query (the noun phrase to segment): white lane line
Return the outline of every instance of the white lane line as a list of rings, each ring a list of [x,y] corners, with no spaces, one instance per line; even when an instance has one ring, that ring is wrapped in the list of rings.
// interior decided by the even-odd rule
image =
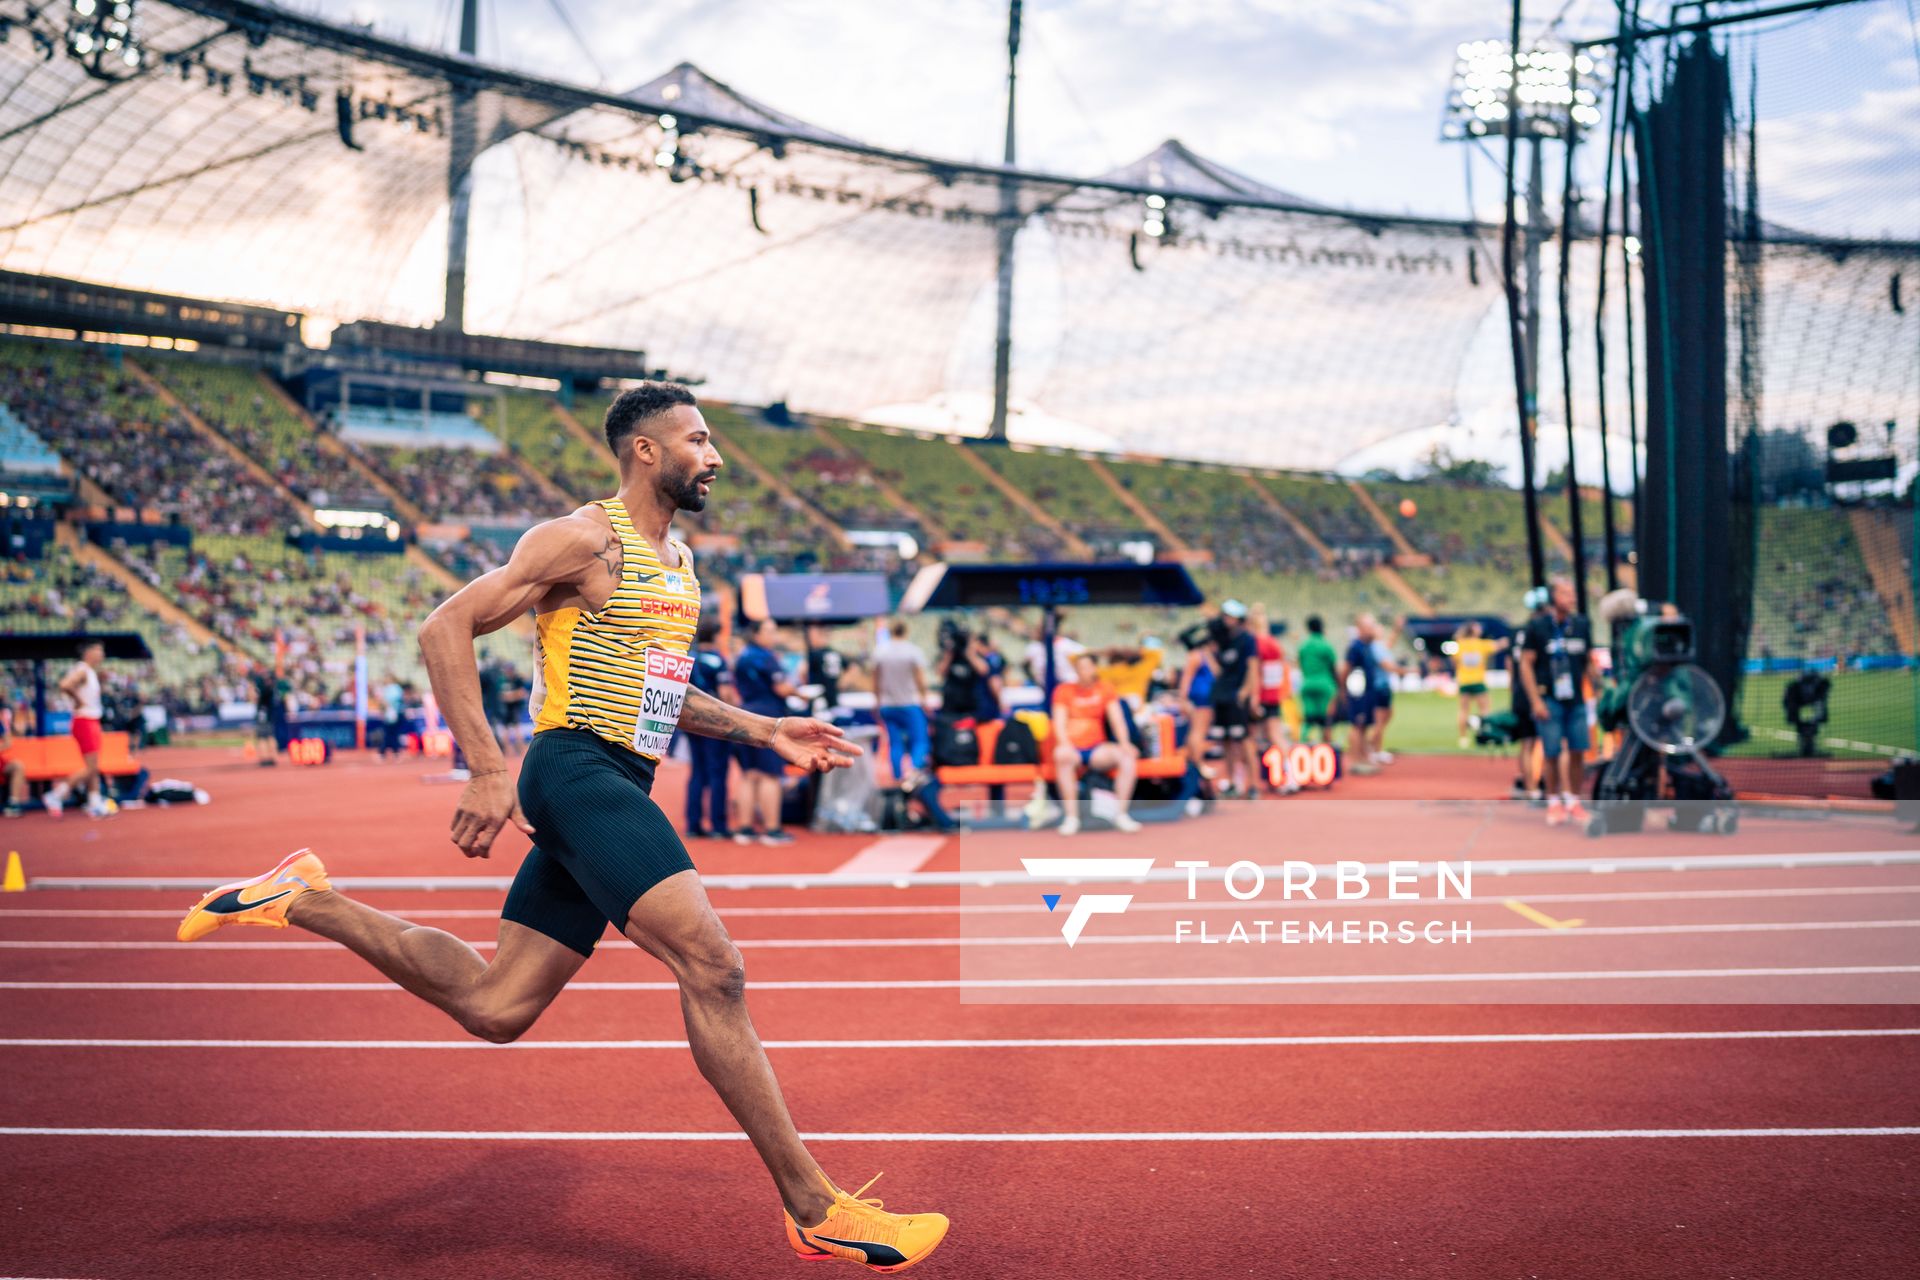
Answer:
[[[946,837],[897,836],[883,838],[864,848],[827,876],[830,881],[858,881],[875,877],[888,878],[890,882],[920,871],[946,842]]]
[[[934,1143],[992,1143],[1231,1142],[1268,1143],[1402,1141],[1532,1141],[1867,1137],[1920,1137],[1920,1126],[1862,1126],[1858,1127],[1775,1127],[1680,1129],[1307,1131],[985,1132],[811,1132],[798,1135],[806,1142]],[[744,1133],[732,1131],[519,1131],[219,1129],[47,1127],[0,1127],[0,1136],[382,1141],[673,1143],[746,1141]]]
[[[1529,903],[1654,902],[1858,896],[1878,897],[1920,893],[1920,883],[1900,884],[1655,891],[1527,893]],[[1036,910],[1030,903],[950,904],[851,904],[843,906],[738,906],[718,908],[724,918],[936,917],[996,914],[1027,914]],[[0,908],[0,918],[149,919],[178,920],[182,911],[166,909]],[[451,919],[498,920],[499,909],[471,908],[407,907],[382,904],[382,908],[410,920]],[[1128,913],[1151,911],[1244,911],[1237,902],[1203,901],[1190,902],[1134,902]],[[1298,899],[1275,905],[1284,910],[1362,908],[1377,904],[1379,899],[1311,900]],[[1500,899],[1467,899],[1418,896],[1394,901],[1417,903],[1443,901],[1459,908],[1502,906]]]
[[[1582,926],[1577,929],[1552,931],[1535,928],[1473,928],[1472,938],[1526,939],[1619,936],[1688,936],[1739,933],[1807,932],[1920,928],[1920,919],[1752,922],[1605,926]],[[734,938],[741,949],[859,949],[1039,947],[1060,945],[1058,934],[1024,936],[935,936],[856,938]],[[51,951],[178,950],[182,944],[170,939],[144,940],[0,940],[0,950]],[[195,945],[196,952],[345,950],[339,943],[322,940],[202,942]],[[1081,941],[1111,945],[1196,945],[1190,939],[1183,944],[1172,932],[1152,934],[1088,935]],[[490,950],[497,945],[493,939],[466,940],[476,950]]]
[[[1920,1037],[1920,1027],[1895,1028],[1837,1028],[1671,1032],[1488,1033],[1285,1036],[995,1038],[944,1039],[774,1039],[761,1042],[767,1050],[928,1049],[1060,1049],[1414,1046],[1692,1042],[1711,1041],[1780,1041]],[[127,1049],[186,1048],[264,1050],[504,1050],[621,1051],[684,1050],[690,1047],[686,1040],[522,1040],[502,1047],[473,1039],[414,1040],[25,1038],[0,1040],[0,1048]]]
[[[1920,965],[1862,965],[1852,966],[1538,971],[1453,973],[1189,976],[1073,978],[798,980],[749,981],[752,991],[980,990],[1181,988],[1563,982],[1918,975]],[[401,988],[385,982],[282,982],[50,981],[0,981],[0,990],[239,991],[280,992],[381,992],[405,994]],[[676,983],[660,981],[577,981],[567,984],[566,991],[678,991]]]
[[[1920,848],[1887,850],[1761,854],[1716,854],[1599,858],[1511,859],[1473,858],[1470,854],[1446,860],[1454,869],[1469,863],[1475,875],[1608,874],[1902,865],[1920,864]],[[710,890],[996,886],[1026,886],[1035,882],[1024,870],[1008,868],[974,871],[920,871],[904,874],[841,876],[830,873],[772,873],[704,875],[701,881]],[[333,885],[347,891],[425,890],[430,891],[484,890],[505,891],[512,879],[505,876],[441,877],[351,876],[333,878]],[[202,892],[220,877],[33,877],[28,883],[32,889],[157,889]],[[1190,871],[1169,866],[1120,879],[1186,882]],[[1437,874],[1435,861],[1411,859],[1391,863],[1422,878]],[[1361,864],[1369,880],[1386,876],[1390,863],[1383,861]],[[1192,873],[1208,881],[1224,879],[1225,864]],[[1328,881],[1336,875],[1336,864],[1316,864],[1316,875]],[[1275,865],[1263,869],[1278,881],[1285,868]]]

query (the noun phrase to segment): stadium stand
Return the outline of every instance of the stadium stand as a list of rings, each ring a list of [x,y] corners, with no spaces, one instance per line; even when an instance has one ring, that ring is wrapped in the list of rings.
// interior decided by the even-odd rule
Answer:
[[[1071,454],[1011,447],[977,449],[975,455],[1045,508],[1102,557],[1116,556],[1122,542],[1157,539],[1080,457]]]
[[[917,522],[891,504],[876,488],[871,473],[859,458],[835,450],[810,428],[784,428],[755,423],[740,412],[720,406],[702,407],[724,446],[744,450],[781,477],[802,497],[845,529],[901,530],[922,539],[925,532]]]
[[[0,473],[10,476],[58,475],[62,461],[57,454],[4,404],[0,402]]]
[[[204,529],[256,534],[286,528],[300,517],[273,488],[260,483],[246,467],[204,436],[118,364],[115,356],[90,347],[44,343],[0,338],[0,395],[15,415],[117,504],[152,512]]]
[[[855,453],[883,480],[924,515],[948,541],[982,543],[996,559],[1050,559],[1060,554],[1059,540],[1049,531],[1036,526],[985,478],[958,467],[937,452],[950,447],[943,441],[834,424],[823,427],[830,437]]]
[[[1118,481],[1188,544],[1212,551],[1213,563],[1225,571],[1250,571],[1267,574],[1312,572],[1320,567],[1321,557],[1298,533],[1248,486],[1242,476],[1233,472],[1172,464],[1155,465],[1139,462],[1112,462],[1107,465]]]
[[[129,631],[141,634],[155,658],[150,664],[114,663],[115,680],[180,713],[208,711],[217,699],[222,656],[217,647],[198,643],[190,633],[135,605],[119,582],[54,542],[39,560],[13,559],[0,564],[0,630],[16,634]],[[18,705],[32,685],[28,664],[10,664],[8,705]]]
[[[439,520],[492,519],[528,525],[552,515],[546,496],[524,476],[504,453],[486,453],[459,445],[413,447],[348,441],[349,447],[409,496],[430,516]]]
[[[1748,650],[1761,660],[1781,656],[1822,659],[1897,653],[1886,604],[1877,592],[1846,512],[1837,508],[1766,508],[1761,508],[1753,626]]]
[[[508,447],[535,470],[548,477],[578,503],[601,496],[614,479],[614,467],[606,448],[593,449],[562,421],[559,408],[551,398],[530,392],[510,391],[505,396],[504,430]]]
[[[1356,501],[1350,488],[1344,481],[1286,474],[1268,474],[1257,477],[1293,514],[1304,522],[1338,555],[1363,560],[1382,559],[1392,551],[1391,543]]]
[[[380,510],[389,506],[383,494],[341,454],[320,445],[312,429],[264,380],[268,375],[256,369],[178,356],[159,358],[143,355],[141,365],[167,386],[206,423],[224,435],[311,506]]]

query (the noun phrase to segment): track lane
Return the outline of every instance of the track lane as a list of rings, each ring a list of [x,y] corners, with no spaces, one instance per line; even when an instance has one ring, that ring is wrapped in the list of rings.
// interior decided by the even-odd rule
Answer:
[[[838,1179],[854,1184],[882,1168],[888,1204],[942,1209],[957,1225],[926,1274],[987,1275],[1015,1280],[1065,1275],[1478,1276],[1725,1275],[1907,1277],[1917,1256],[1908,1222],[1913,1139],[1852,1138],[1589,1143],[1570,1153],[1550,1144],[1407,1143],[1265,1147],[1103,1144],[1099,1149],[969,1146],[958,1163],[951,1149],[851,1143],[823,1145],[820,1155]],[[291,1280],[356,1275],[442,1280],[447,1274],[580,1280],[665,1276],[686,1280],[787,1273],[791,1266],[770,1189],[745,1144],[581,1148],[444,1144],[285,1143],[8,1139],[5,1149],[19,1182],[6,1256],[22,1275],[115,1276],[196,1277],[271,1250],[273,1275]],[[101,1180],[101,1160],[170,1171],[166,1178]],[[64,1207],[87,1203],[89,1229],[76,1233]]]
[[[837,1131],[1272,1131],[1717,1128],[1907,1125],[1920,1123],[1920,1105],[1899,1082],[1920,1076],[1920,1038],[1725,1042],[1631,1041],[1473,1045],[1153,1047],[911,1051],[772,1050],[790,1105],[804,1128]],[[7,1046],[3,1052],[10,1088],[0,1099],[0,1125],[79,1127],[608,1130],[651,1128],[732,1131],[735,1127],[684,1052],[500,1051],[92,1048]],[[929,1081],[971,1081],[976,1087],[929,1088]],[[636,1122],[632,1108],[672,1122]]]

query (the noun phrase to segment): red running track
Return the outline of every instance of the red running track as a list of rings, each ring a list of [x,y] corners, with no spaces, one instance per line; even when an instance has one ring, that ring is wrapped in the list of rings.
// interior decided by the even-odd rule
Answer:
[[[815,1134],[822,1163],[851,1185],[884,1168],[889,1204],[943,1209],[957,1225],[923,1276],[1908,1276],[1920,1270],[1919,1103],[1920,1008],[1870,1005],[978,1005],[949,990],[766,990],[749,996],[801,1128]],[[690,1064],[670,990],[570,990],[521,1045],[466,1047],[443,1017],[396,991],[222,990],[209,982],[371,982],[354,958],[327,948],[97,948],[166,937],[181,892],[37,892],[1,902],[0,964],[0,1274],[31,1277],[725,1277],[792,1274],[766,1177]],[[28,819],[8,829],[35,875],[226,875],[307,825],[388,875],[510,874],[514,855],[470,867],[440,843],[450,792],[361,765],[347,806],[334,788],[348,774],[240,772],[213,806],[92,824]],[[1912,868],[1860,867],[1794,872],[1538,878],[1516,890],[1615,895],[1553,908],[1600,925],[1896,920],[1920,915]],[[740,940],[950,937],[959,928],[952,889],[832,889],[716,894]],[[956,947],[856,950],[810,945],[746,951],[753,980],[954,974]],[[793,850],[697,850],[709,870],[830,871],[862,844],[809,839]],[[426,921],[485,940],[498,893],[382,894],[391,910],[458,913]],[[1505,966],[1570,947],[1605,964],[1646,963],[1644,938],[1507,939],[1487,954]],[[1753,831],[1749,847],[1894,848],[1886,827],[1840,824]],[[1181,839],[1216,845],[1309,810],[1256,805],[1179,828]],[[1836,955],[1834,934],[1764,933],[1742,953],[1786,963]],[[658,970],[614,941],[581,978],[657,982]],[[1847,954],[1912,955],[1911,931],[1847,935]],[[1144,1039],[1176,1044],[912,1045],[911,1041]],[[554,1041],[664,1041],[663,1047],[556,1047]],[[1756,896],[1666,895],[1731,885],[1766,891]],[[167,1137],[27,1130],[183,1130]],[[1290,1043],[1202,1044],[1225,1036],[1289,1038]],[[602,1141],[487,1136],[599,1133]],[[219,1046],[78,1042],[224,1040]]]

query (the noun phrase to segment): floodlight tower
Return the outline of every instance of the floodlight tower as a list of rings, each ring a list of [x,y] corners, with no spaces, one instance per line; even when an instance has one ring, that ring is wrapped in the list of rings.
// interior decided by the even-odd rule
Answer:
[[[1598,104],[1605,73],[1593,52],[1539,43],[1518,52],[1521,0],[1513,0],[1511,38],[1469,42],[1459,45],[1442,131],[1442,139],[1471,141],[1499,132],[1507,142],[1502,274],[1506,288],[1518,407],[1530,566],[1534,585],[1544,584],[1545,566],[1538,521],[1535,482],[1535,443],[1539,392],[1541,245],[1552,233],[1544,201],[1544,144],[1550,139],[1571,142],[1602,119]],[[1516,147],[1522,137],[1530,143],[1523,292],[1514,270]],[[1574,513],[1577,563],[1579,536],[1569,386],[1568,391],[1568,483]],[[1560,211],[1563,224],[1575,216],[1570,199]]]

